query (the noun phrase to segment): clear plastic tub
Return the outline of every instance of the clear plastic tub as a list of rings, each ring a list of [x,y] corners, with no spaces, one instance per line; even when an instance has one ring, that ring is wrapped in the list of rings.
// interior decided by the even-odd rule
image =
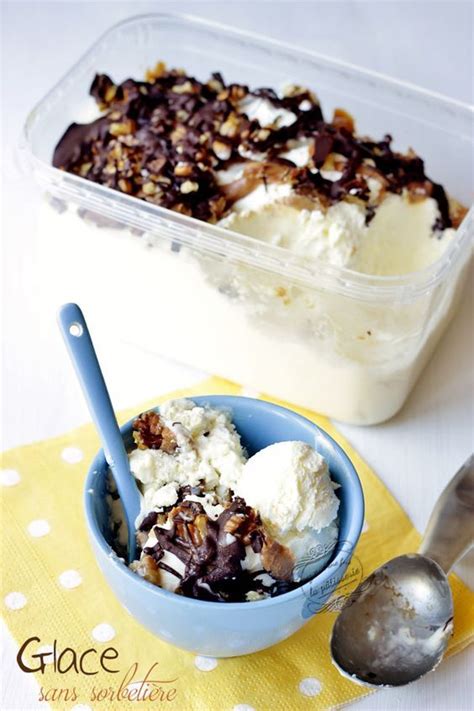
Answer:
[[[190,17],[160,14],[132,18],[112,28],[93,46],[28,116],[24,133],[24,151],[35,180],[53,200],[46,201],[40,223],[40,265],[43,290],[57,304],[64,300],[77,300],[105,327],[120,330],[127,341],[347,422],[359,424],[378,423],[394,415],[403,404],[456,307],[471,251],[472,208],[441,258],[425,270],[399,277],[376,277],[330,266],[161,208],[50,167],[53,148],[69,123],[95,117],[96,106],[87,93],[95,72],[108,72],[117,82],[129,77],[140,78],[158,59],[203,78],[218,69],[228,81],[276,87],[288,80],[306,85],[317,92],[326,115],[336,107],[344,107],[355,116],[359,133],[380,137],[386,133],[394,134],[396,150],[412,146],[425,160],[428,173],[465,205],[472,198],[472,114],[469,106],[314,53]]]

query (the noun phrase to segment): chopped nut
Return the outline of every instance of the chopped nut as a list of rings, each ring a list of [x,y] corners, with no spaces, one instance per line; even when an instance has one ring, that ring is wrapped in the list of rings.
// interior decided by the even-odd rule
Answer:
[[[155,83],[155,81],[164,75],[166,71],[166,64],[160,60],[153,69],[148,69],[145,76],[147,82],[151,83]]]
[[[245,97],[247,92],[245,87],[235,84],[230,88],[230,99],[234,104]]]
[[[212,145],[212,148],[216,156],[221,160],[227,160],[230,158],[232,151],[232,147],[229,145],[221,141],[215,140]]]
[[[139,449],[160,449],[169,454],[173,453],[177,447],[177,443],[174,434],[163,422],[159,414],[153,411],[142,413],[133,423],[133,438]]]
[[[148,163],[148,166],[149,170],[156,174],[160,173],[162,169],[166,164],[167,160],[164,156],[159,158],[154,159]]]
[[[467,213],[467,208],[465,207],[455,199],[450,196],[448,197],[450,214],[453,226],[454,228],[458,228]]]
[[[464,213],[463,207],[453,207],[443,188],[427,179],[421,159],[411,150],[403,154],[392,151],[390,135],[377,142],[355,134],[353,118],[346,112],[336,108],[332,122],[324,121],[316,96],[309,90],[294,84],[285,88],[283,101],[269,88],[260,88],[249,95],[267,100],[277,109],[287,109],[296,115],[295,129],[282,132],[282,122],[276,119],[273,125],[264,127],[249,119],[242,100],[250,94],[247,85],[226,84],[220,74],[213,74],[205,84],[177,69],[167,70],[162,61],[146,74],[147,83],[128,79],[117,86],[107,74],[97,74],[89,90],[104,114],[93,122],[69,127],[55,149],[53,163],[55,167],[172,210],[212,223],[218,222],[229,210],[234,202],[262,183],[285,182],[291,187],[291,203],[324,210],[339,201],[355,202],[365,207],[366,225],[387,193],[404,194],[412,201],[429,195],[438,203],[439,215],[433,227],[434,233],[459,223]],[[231,160],[234,155],[247,159],[243,177],[223,185],[215,172],[223,161]],[[309,144],[309,159],[304,166],[293,165],[280,156],[293,139]],[[340,177],[332,182],[317,174],[314,168],[340,171]],[[369,185],[368,178],[377,178],[381,187]],[[256,163],[261,166],[248,173],[246,167]],[[286,304],[288,295],[276,293]]]
[[[412,182],[407,186],[408,190],[408,197],[410,202],[414,203],[419,202],[423,200],[427,197],[431,195],[432,191],[432,183],[427,180],[422,182]]]
[[[280,298],[285,305],[287,305],[292,302],[291,301],[286,288],[280,286],[275,288],[276,296]]]
[[[206,537],[207,533],[207,514],[198,514],[194,519],[193,524],[189,526],[189,531],[191,535],[194,545],[201,546]]]
[[[92,166],[92,164],[91,162],[87,162],[87,163],[82,164],[79,171],[79,175],[82,177],[85,177],[89,171]]]
[[[223,136],[232,138],[237,135],[239,127],[239,119],[235,113],[231,113],[225,122],[220,126],[219,133]]]
[[[114,140],[112,149],[110,151],[110,157],[116,160],[120,159],[122,156],[123,148],[122,150],[122,145],[119,141],[115,141]]]
[[[121,191],[126,193],[129,194],[132,192],[132,185],[130,181],[126,179],[122,178],[118,180],[118,185]]]
[[[192,212],[189,206],[182,203],[177,203],[172,206],[172,210],[181,214],[188,215],[186,216],[191,216]]]
[[[132,133],[134,130],[134,122],[131,120],[127,120],[122,122],[114,122],[110,124],[109,131],[111,135],[116,136],[120,136]]]
[[[156,191],[156,185],[152,182],[151,181],[146,183],[142,186],[142,190],[145,195],[154,195]]]
[[[128,135],[123,135],[118,137],[118,141],[123,145],[130,147],[138,145],[139,143],[138,139],[133,136],[133,134],[126,134]]]
[[[107,89],[105,93],[104,99],[106,103],[108,103],[112,102],[115,97],[117,89],[117,87],[113,84],[112,83]]]
[[[178,94],[189,93],[193,91],[193,86],[191,82],[187,81],[181,84],[178,84],[172,87],[173,92]]]
[[[186,135],[186,127],[183,125],[179,125],[171,132],[170,136],[171,142],[172,140],[173,145],[175,145],[180,141],[184,139]]]
[[[288,581],[292,580],[295,559],[289,549],[276,541],[267,538],[264,542],[261,553],[263,566],[265,570],[278,580],[284,580]]]
[[[181,177],[186,177],[192,174],[192,166],[189,164],[182,162],[177,162],[179,163],[175,166],[174,173],[175,175]]]
[[[187,194],[198,191],[199,189],[199,185],[197,182],[188,180],[181,184],[180,189],[181,193],[186,194]]]
[[[355,130],[354,119],[350,114],[344,110],[337,107],[334,111],[332,123],[336,128],[343,128],[353,134]]]
[[[240,513],[235,513],[227,520],[224,526],[224,531],[228,533],[233,533],[239,529],[239,528],[245,520],[245,516]]]
[[[299,85],[295,84],[289,84],[284,86],[282,91],[283,97],[288,98],[298,96],[302,94],[306,93],[307,90],[303,87]]]
[[[142,577],[148,581],[156,585],[161,585],[161,575],[160,570],[154,560],[150,555],[143,555],[139,562],[134,562],[130,567]]]
[[[208,81],[207,86],[212,90],[216,92],[218,92],[222,91],[223,87],[222,83],[213,77],[212,79]]]

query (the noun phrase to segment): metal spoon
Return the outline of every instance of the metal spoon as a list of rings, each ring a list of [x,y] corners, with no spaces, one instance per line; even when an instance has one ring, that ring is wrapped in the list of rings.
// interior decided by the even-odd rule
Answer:
[[[107,461],[111,469],[120,497],[128,531],[128,561],[132,562],[135,558],[136,549],[135,528],[135,521],[140,511],[139,493],[134,479],[130,472],[129,461],[107,389],[85,319],[79,306],[72,302],[61,307],[58,316],[60,328],[77,374],[92,417],[100,437]]]
[[[418,554],[403,555],[393,559],[373,572],[347,600],[333,628],[331,640],[332,659],[341,673],[366,686],[400,686],[416,680],[436,667],[442,659],[452,632],[453,604],[447,573],[474,542],[474,455],[471,455],[445,489],[436,503]]]

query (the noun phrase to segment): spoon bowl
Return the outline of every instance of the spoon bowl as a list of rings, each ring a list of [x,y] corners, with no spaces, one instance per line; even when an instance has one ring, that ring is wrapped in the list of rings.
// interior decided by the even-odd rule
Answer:
[[[335,624],[331,641],[331,650],[334,661],[340,670],[354,679],[372,686],[400,686],[414,681],[433,669],[441,661],[452,632],[453,605],[451,591],[447,577],[438,564],[427,557],[417,554],[399,556],[374,571],[358,589],[339,616]]]
[[[474,455],[471,455],[451,480],[439,498],[432,513],[418,554],[409,554],[396,557],[374,571],[354,592],[347,600],[334,626],[331,638],[331,652],[333,661],[342,674],[363,685],[375,687],[406,685],[436,668],[443,656],[453,629],[453,602],[447,575],[454,564],[474,542]]]

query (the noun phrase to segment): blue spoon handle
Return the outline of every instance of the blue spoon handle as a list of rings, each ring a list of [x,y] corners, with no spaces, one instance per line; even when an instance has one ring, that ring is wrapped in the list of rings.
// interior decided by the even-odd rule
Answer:
[[[140,500],[136,484],[130,472],[129,461],[107,389],[95,351],[85,319],[79,306],[73,303],[62,305],[59,312],[59,322],[62,333],[85,396],[92,418],[99,433],[108,464],[111,468],[121,500],[128,528],[128,554],[129,562],[135,559],[136,546],[135,535],[135,522],[140,510]]]

